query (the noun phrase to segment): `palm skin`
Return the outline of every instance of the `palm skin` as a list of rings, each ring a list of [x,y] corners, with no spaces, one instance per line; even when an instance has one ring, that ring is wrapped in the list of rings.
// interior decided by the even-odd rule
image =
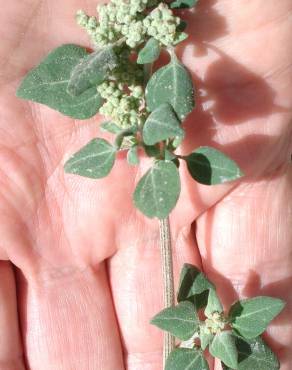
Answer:
[[[1,12],[0,139],[0,224],[1,238],[0,293],[1,309],[0,370],[38,369],[161,370],[161,332],[149,324],[149,319],[162,308],[159,246],[157,221],[147,219],[133,208],[131,196],[138,179],[149,164],[143,159],[139,169],[129,168],[122,154],[108,178],[94,181],[63,173],[63,164],[66,158],[95,136],[100,136],[98,125],[100,118],[75,122],[46,107],[18,100],[15,96],[16,89],[26,72],[38,63],[51,49],[64,43],[90,44],[83,32],[75,26],[73,18],[76,9],[83,8],[93,14],[96,1],[74,0],[61,5],[60,1],[13,0],[5,3]],[[291,69],[292,61],[291,30],[292,2],[267,0],[244,1],[202,0],[195,13],[188,12],[184,15],[189,21],[190,39],[178,50],[183,60],[193,74],[198,90],[198,105],[186,122],[187,138],[182,150],[188,152],[200,145],[213,145],[227,153],[239,163],[247,175],[241,182],[208,188],[194,183],[182,166],[182,195],[171,217],[176,283],[182,262],[193,263],[204,269],[210,278],[219,285],[219,292],[227,306],[237,298],[256,295],[275,295],[287,301],[285,312],[271,325],[266,338],[280,358],[283,370],[291,369],[292,314],[291,309],[292,255],[290,251],[292,239],[291,222],[292,173],[289,158],[291,151],[292,82]],[[220,364],[214,363],[211,368],[220,369]]]

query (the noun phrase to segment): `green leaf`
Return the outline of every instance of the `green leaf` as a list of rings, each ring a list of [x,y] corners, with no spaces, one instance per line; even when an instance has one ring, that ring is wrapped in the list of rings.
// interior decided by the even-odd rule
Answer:
[[[153,38],[150,38],[147,42],[143,49],[139,52],[137,60],[138,65],[139,64],[147,64],[152,63],[158,59],[161,51],[160,45],[159,41]]]
[[[269,323],[281,312],[285,305],[285,304],[282,300],[270,297],[260,296],[253,298],[249,299],[241,300],[232,305],[229,314],[229,319],[232,326],[239,334],[245,338],[254,338],[258,336],[263,333],[266,329]]]
[[[214,312],[222,313],[223,312],[223,308],[218,296],[215,290],[214,289],[210,289],[209,292],[207,306],[204,312],[207,317],[211,317]]]
[[[158,146],[156,145],[146,145],[144,144],[143,146],[146,154],[150,157],[154,157],[159,158],[161,154],[161,152]]]
[[[164,140],[171,138],[184,136],[184,130],[180,127],[180,123],[175,113],[170,104],[164,103],[153,111],[149,116],[146,121],[143,128],[143,140],[146,145],[153,145]]]
[[[115,68],[118,64],[117,57],[113,49],[114,48],[110,46],[105,48],[98,50],[90,54],[79,63],[72,71],[70,80],[68,84],[67,90],[71,95],[76,96],[81,94],[92,87],[96,86],[102,83],[108,75],[108,73]]]
[[[250,340],[244,339],[239,337],[235,337],[236,345],[238,352],[238,370],[279,370],[280,366],[279,362],[276,356],[266,343],[264,342],[262,338],[258,337],[254,339]],[[226,366],[223,363],[223,370],[231,370],[231,368]]]
[[[171,161],[177,158],[175,154],[170,151],[166,149],[164,151],[164,159],[167,160]]]
[[[176,45],[180,43],[181,42],[185,41],[189,36],[188,34],[184,32],[179,32],[181,33],[178,33],[174,42],[174,45]]]
[[[102,178],[108,175],[114,165],[116,150],[112,145],[105,140],[100,138],[97,138],[92,140],[85,146],[71,157],[66,163],[64,167],[66,173],[76,174],[84,177],[91,178],[95,179]]]
[[[203,353],[199,350],[193,349],[179,348],[172,351],[168,357],[165,366],[165,370],[209,370],[208,364],[203,355]]]
[[[152,76],[147,85],[146,90],[146,98],[147,108],[152,112],[165,102],[171,104],[179,119],[183,121],[188,114],[193,110],[195,104],[194,101],[194,91],[191,76],[184,66],[179,62],[175,56],[172,56],[170,63],[156,71]]]
[[[102,99],[95,87],[89,89],[78,97],[73,97],[67,92],[67,88],[73,68],[81,62],[88,54],[84,48],[74,45],[68,44],[60,47],[54,50],[35,68],[27,74],[17,91],[18,97],[36,102],[46,105],[68,116],[78,119],[86,119],[95,115],[98,111],[102,104]]]
[[[156,162],[152,168],[148,170],[146,174],[141,179],[138,184],[134,193],[134,201],[135,205],[142,213],[151,218],[156,217],[160,219],[166,218],[175,206],[177,202],[180,192],[180,182],[179,173],[176,167],[172,162],[159,160],[161,161]]]
[[[209,147],[200,147],[193,152],[188,156],[184,158],[186,160],[188,169],[192,177],[198,182],[202,184],[209,185],[213,185],[220,184],[238,179],[243,176],[243,174],[240,169],[234,161],[229,158],[221,152],[213,148]]]
[[[121,128],[113,122],[110,122],[106,121],[108,122],[103,122],[100,126],[101,130],[107,132],[114,134],[117,134],[121,132],[122,130],[122,128]]]
[[[137,131],[137,126],[133,126],[129,127],[120,131],[116,137],[115,142],[116,149],[120,149],[122,146],[125,139],[125,138],[130,137],[134,140],[135,140],[135,136],[134,138],[133,133],[134,135]]]
[[[200,338],[201,346],[202,350],[205,350],[207,347],[212,341],[215,335],[208,331],[208,333],[203,327],[201,331],[200,329]]]
[[[184,138],[183,136],[179,136],[181,137],[177,137],[173,140],[172,145],[175,149],[179,147],[181,144]]]
[[[207,305],[207,301],[209,290],[215,290],[215,287],[207,278],[201,271],[194,266],[189,264],[184,264],[181,272],[180,277],[179,289],[177,297],[178,302],[189,300],[194,303],[197,309],[198,309]]]
[[[139,164],[138,150],[138,146],[134,145],[136,146],[134,146],[128,150],[127,156],[127,160],[129,164],[134,166]]]
[[[183,20],[181,20],[179,25],[178,25],[176,30],[179,32],[181,32],[185,31],[185,30],[187,27],[187,22]]]
[[[237,349],[235,343],[235,339],[231,331],[223,331],[216,334],[209,348],[210,354],[224,362],[224,364],[232,368],[233,369],[237,369],[238,363],[238,354]]]
[[[169,332],[176,337],[182,340],[186,340],[192,337],[192,336],[198,328],[200,323],[196,313],[194,305],[187,301],[179,303],[177,306],[167,308],[163,310],[159,313],[151,320],[151,324],[156,326],[165,331]]]
[[[180,8],[190,8],[195,7],[199,0],[176,0],[170,4],[170,7],[173,9]]]

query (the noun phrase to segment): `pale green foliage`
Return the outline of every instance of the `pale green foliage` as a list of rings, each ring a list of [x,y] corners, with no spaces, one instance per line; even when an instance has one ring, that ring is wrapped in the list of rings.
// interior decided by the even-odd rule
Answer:
[[[200,300],[202,293],[207,292],[211,289],[214,291],[215,287],[199,269],[192,265],[188,264],[184,264],[181,272],[180,277],[179,289],[177,297],[178,302],[189,300],[193,302],[197,306],[195,307],[201,308],[201,300]],[[203,303],[205,307],[207,303],[206,299]],[[208,298],[208,296],[204,294],[203,298]]]
[[[80,95],[81,94],[90,88],[98,85],[105,80],[109,73],[118,65],[118,61],[115,53],[112,47],[110,45],[109,47],[102,49],[90,54],[85,58],[73,69],[69,83],[67,88],[68,92],[74,96]]]
[[[179,164],[181,158],[173,152],[181,144],[185,133],[181,123],[194,107],[194,91],[191,76],[185,67],[178,60],[172,47],[186,36],[182,31],[182,20],[175,15],[167,2],[142,0],[113,0],[106,4],[98,6],[98,17],[90,17],[82,11],[78,12],[76,18],[78,23],[88,31],[97,46],[97,50],[90,54],[80,47],[69,45],[56,49],[36,68],[26,78],[18,91],[18,96],[43,103],[65,114],[81,119],[90,117],[98,112],[108,118],[108,122],[101,125],[102,130],[117,135],[113,145],[105,153],[110,154],[113,147],[115,151],[122,150],[130,150],[127,156],[130,165],[138,165],[138,148],[143,147],[146,154],[158,161],[140,180],[134,194],[134,204],[148,217],[166,218],[176,205],[180,192]],[[111,170],[107,165],[103,168],[101,159],[113,164],[109,158],[96,153],[98,143],[94,141],[78,152],[66,165],[66,170],[86,177],[98,178]],[[161,49],[167,47],[172,59],[167,65],[157,70],[151,78],[151,69],[148,64],[153,62],[159,57]],[[196,307],[202,306],[208,298],[208,291],[204,290],[194,295]],[[210,166],[209,172],[226,180],[224,169]],[[87,158],[98,159],[98,169],[94,169],[93,163],[88,164]]]
[[[279,370],[280,366],[279,362],[276,356],[273,352],[263,340],[262,338],[258,337],[254,339],[250,340],[245,339],[235,336],[235,342],[238,353],[238,370]],[[223,370],[232,370],[232,369],[223,364],[222,365]]]
[[[170,7],[174,9],[177,8],[191,8],[195,6],[198,2],[200,0],[174,0],[170,5]]]
[[[154,38],[150,38],[147,42],[143,49],[138,53],[137,63],[140,64],[147,64],[152,63],[158,59],[160,54],[161,49],[160,46],[159,41],[158,41]]]
[[[210,330],[207,326],[203,325],[201,325],[200,328],[199,339],[200,337],[200,342],[202,350],[205,350],[212,341],[214,337],[214,334],[210,332]]]
[[[141,179],[138,184],[134,193],[134,203],[140,211],[150,218],[156,217],[160,219],[163,219],[167,217],[176,204],[180,193],[180,180],[178,171],[175,165],[170,161],[166,161],[160,160],[153,165]]]
[[[128,150],[127,156],[127,160],[130,165],[134,166],[139,164],[138,149],[137,145],[133,146]]]
[[[74,45],[69,44],[61,46],[54,50],[36,67],[27,74],[17,91],[17,96],[21,98],[44,104],[64,114],[77,119],[86,119],[91,117],[97,113],[102,103],[102,100],[95,87],[89,89],[77,97],[74,97],[67,92],[67,87],[71,77],[71,71],[82,61],[89,55],[84,48]]]
[[[100,126],[101,131],[103,131],[108,132],[113,134],[117,134],[121,132],[122,128],[117,125],[113,122],[109,121],[105,121],[107,122],[103,122]]]
[[[204,312],[207,317],[212,317],[214,313],[221,313],[223,312],[223,308],[218,296],[215,290],[214,289],[210,289],[209,292],[207,305]]]
[[[242,172],[236,163],[231,159],[221,152],[211,147],[200,147],[197,149],[188,156],[184,158],[186,160],[188,169],[192,177],[198,182],[207,185],[214,185],[236,180],[243,176]]]
[[[179,348],[172,351],[168,358],[166,363],[165,370],[209,370],[208,364],[204,357],[202,352],[199,350],[189,349],[183,348]]]
[[[232,327],[242,336],[248,339],[254,338],[263,333],[266,329],[271,320],[273,320],[284,308],[285,304],[282,300],[270,297],[262,296],[238,301],[232,306],[229,313],[229,317]]]
[[[260,326],[265,326],[283,306],[283,302],[269,297],[258,297],[248,300],[239,301],[232,306],[229,317],[225,315],[219,298],[216,293],[214,285],[206,278],[204,274],[193,265],[185,264],[181,272],[178,295],[180,303],[176,306],[165,309],[156,315],[151,322],[160,328],[173,334],[181,340],[180,348],[172,351],[168,358],[166,366],[166,370],[196,369],[200,370],[205,369],[205,361],[203,352],[208,348],[209,353],[222,361],[223,370],[279,370],[279,363],[274,353],[260,337],[249,339],[244,338],[232,329],[239,322],[249,330],[253,325],[256,332]],[[209,293],[206,301],[200,301],[200,305],[195,304],[203,292]],[[205,308],[205,313],[209,314],[205,319],[200,308]],[[253,316],[258,314],[262,316]]]
[[[148,108],[151,111],[156,110],[162,103],[169,103],[173,108],[180,120],[183,121],[186,117],[193,109],[195,105],[194,98],[194,90],[191,77],[189,73],[186,69],[177,59],[173,54],[170,63],[156,71],[151,78],[147,85],[146,92],[146,100]]]
[[[210,346],[210,351],[211,355],[218,358],[222,360],[224,364],[232,368],[233,369],[237,369],[238,363],[238,353],[235,342],[235,339],[231,331],[224,331],[222,332],[218,332],[215,336]]]
[[[180,137],[184,137],[184,130],[180,127],[180,123],[171,105],[167,103],[164,103],[151,113],[147,119],[144,125],[142,135],[143,133],[143,139],[146,145],[152,145],[160,142],[170,138]]]
[[[199,319],[196,312],[193,304],[187,301],[178,304],[177,306],[168,308],[165,309],[155,316],[151,321],[152,324],[164,330],[169,332],[175,336],[182,340],[186,340],[192,337],[192,336],[199,327]]]
[[[77,12],[76,19],[78,24],[86,30],[95,44],[101,47],[114,43],[124,38],[126,44],[131,48],[135,48],[147,41],[151,36],[165,46],[175,45],[181,39],[181,32],[177,31],[177,27],[180,23],[180,18],[175,16],[167,4],[161,2],[155,9],[148,14],[145,11],[150,2],[147,0],[113,0],[109,3],[104,5],[99,5],[97,9],[98,13],[98,18],[88,16],[81,10]],[[152,5],[156,5],[156,1],[151,1]]]
[[[85,146],[73,155],[66,163],[64,167],[66,173],[76,174],[85,177],[96,179],[104,177],[108,175],[112,168],[115,160],[116,148],[106,141],[106,140],[99,138],[92,140]]]

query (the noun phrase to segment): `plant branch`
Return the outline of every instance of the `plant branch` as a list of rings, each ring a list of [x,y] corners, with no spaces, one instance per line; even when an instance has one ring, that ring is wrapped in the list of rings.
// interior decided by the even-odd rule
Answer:
[[[172,255],[171,236],[169,218],[167,218],[159,221],[160,237],[161,262],[162,266],[163,284],[163,290],[164,308],[166,308],[174,305],[174,288],[173,265]],[[174,349],[175,343],[174,337],[169,333],[164,333],[163,358],[163,368],[165,368],[165,363],[168,356],[173,349]]]

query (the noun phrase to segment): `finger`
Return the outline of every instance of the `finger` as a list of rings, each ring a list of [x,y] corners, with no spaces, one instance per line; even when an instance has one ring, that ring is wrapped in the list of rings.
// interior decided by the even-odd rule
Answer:
[[[204,269],[210,278],[217,284],[219,292],[227,308],[237,297],[249,297],[259,295],[267,295],[282,298],[287,302],[287,307],[280,317],[274,321],[267,331],[267,339],[280,358],[282,370],[292,369],[292,357],[290,349],[292,337],[292,328],[291,324],[292,316],[292,298],[290,290],[292,279],[292,256],[291,252],[292,234],[291,226],[292,194],[292,168],[286,172],[279,172],[269,179],[253,183],[242,184],[222,201],[199,218],[197,226],[197,239],[203,260]]]
[[[160,257],[158,221],[147,222],[147,227],[135,223],[135,229],[139,237],[135,240],[128,239],[123,236],[129,234],[122,228],[118,239],[120,243],[119,250],[111,260],[109,264],[109,272],[114,302],[116,310],[124,348],[126,369],[131,370],[155,370],[162,369],[162,331],[150,325],[149,320],[163,308],[161,262]],[[189,227],[182,227],[178,229],[175,225],[175,220],[172,221],[175,284],[177,287],[179,272],[183,263],[187,262],[200,265],[200,260],[194,240],[191,235]]]
[[[85,6],[84,0],[76,0],[64,3],[61,7],[59,1],[55,0],[46,1],[34,0],[30,0],[20,3],[16,0],[13,0],[3,5],[4,9],[0,17],[1,19],[0,30],[3,30],[3,36],[0,48],[0,54],[5,61],[1,60],[1,68],[3,67],[1,79],[14,79],[22,76],[53,48],[57,47],[65,43],[75,43],[81,45],[89,45],[89,37],[76,25],[75,16],[77,10]],[[87,12],[95,13],[96,2],[91,1],[86,3]]]
[[[1,331],[0,340],[0,370],[20,370],[24,369],[22,346],[21,343],[19,330],[17,309],[16,294],[15,281],[12,266],[8,261],[1,261],[0,264],[0,324]]]
[[[205,0],[200,2],[194,11],[186,12],[189,27],[187,31],[190,35],[187,47],[185,43],[181,45],[182,60],[193,74],[197,93],[197,107],[184,122],[187,132],[183,150],[187,153],[202,145],[216,146],[237,161],[246,174],[254,176],[273,171],[286,160],[291,148],[287,136],[291,136],[291,127],[292,45],[290,41],[292,25],[289,17],[291,13],[291,0],[283,0],[280,5],[275,7],[275,3],[270,1],[257,0],[247,3],[243,0],[237,2]],[[273,53],[267,52],[267,43],[274,49]]]
[[[59,370],[86,369],[111,370],[124,369],[118,330],[104,266],[103,264],[95,273],[90,268],[82,272],[78,271],[68,274],[57,271],[56,276],[46,274],[33,281],[27,281],[23,275],[19,273],[21,320],[23,339],[28,366],[32,370],[46,369]]]

